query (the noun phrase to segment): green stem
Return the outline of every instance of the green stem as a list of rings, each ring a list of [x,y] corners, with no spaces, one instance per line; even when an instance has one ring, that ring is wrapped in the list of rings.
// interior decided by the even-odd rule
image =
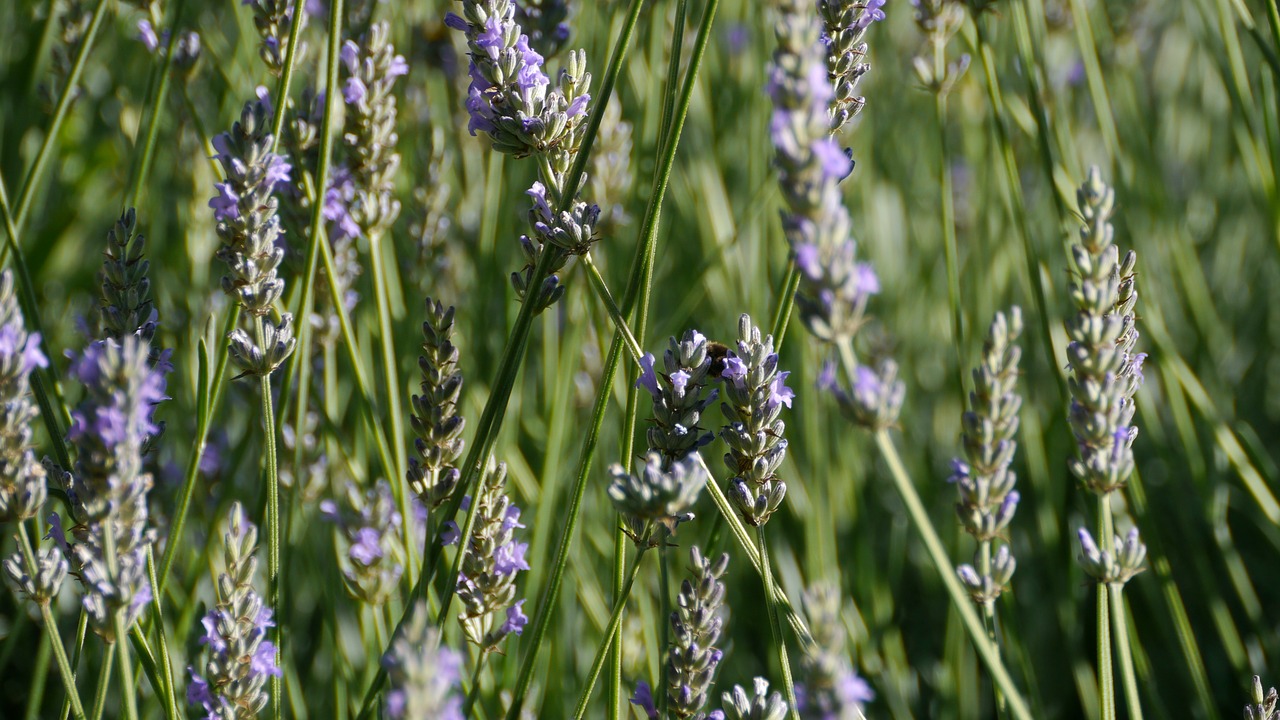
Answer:
[[[157,602],[162,601],[166,585],[182,536],[199,473],[199,466],[206,450],[211,421],[219,402],[229,360],[229,344],[224,340],[238,325],[241,309],[236,303],[229,310],[217,346],[214,375],[208,386],[197,388],[197,394],[201,396],[208,395],[208,400],[203,405],[203,411],[198,414],[194,450],[189,458],[177,509],[162,558],[154,596]]]
[[[483,666],[483,662],[487,653],[483,650],[478,649],[471,677],[471,683],[462,710],[462,718],[471,717],[473,708],[480,692],[480,677]]]
[[[606,655],[613,642],[614,636],[620,624],[621,618],[644,556],[650,548],[646,540],[640,547],[630,572],[622,588],[621,594],[616,598],[612,614],[604,632],[604,637],[598,648],[586,681],[587,685],[582,692],[574,716],[574,720],[580,720],[584,717],[586,709],[605,660]]]
[[[1098,681],[1103,720],[1115,720],[1116,714],[1115,687],[1112,665],[1109,608],[1106,585],[1097,583],[1097,625]],[[1102,551],[1110,554],[1114,554],[1114,538],[1113,517],[1109,493],[1099,493],[1098,498],[1098,516],[1097,541]]]
[[[788,260],[786,276],[784,276],[782,293],[779,297],[779,304],[775,311],[771,327],[776,351],[780,349],[787,330],[794,305],[795,296],[798,289],[801,278],[799,270],[793,258]]]
[[[21,231],[25,226],[36,189],[42,179],[58,135],[74,98],[75,92],[95,38],[100,28],[109,4],[106,0],[98,0],[93,16],[83,38],[71,71],[61,92],[50,127],[43,140],[35,160],[20,189],[16,209],[16,228]],[[6,261],[9,247],[0,248],[0,266]]]
[[[638,341],[630,329],[592,258],[590,253],[586,253],[581,256],[581,261],[593,286],[614,323],[615,330],[621,334],[627,346],[628,350],[637,363],[642,359],[643,351]]]
[[[295,64],[304,14],[304,0],[295,0],[292,9],[289,40],[287,45],[284,68],[278,83],[275,95],[275,107],[279,109],[275,114],[272,125],[273,140],[271,152],[277,152],[282,132]],[[339,11],[336,16],[338,24],[334,24],[334,11],[330,12],[330,27],[335,29],[331,34],[329,46],[330,56],[336,57],[335,47],[341,44],[340,36],[342,15],[340,11],[342,0],[337,0]],[[331,82],[327,87],[334,88],[337,83]],[[330,71],[331,78],[337,73]]]
[[[70,661],[71,677],[74,683],[76,673],[82,652],[87,631],[88,616],[82,607],[79,616],[74,645]],[[66,720],[72,711],[70,695],[64,700],[62,712],[58,715],[61,720]]]
[[[94,707],[90,716],[91,720],[100,720],[105,707],[112,667],[116,654],[113,647],[113,643],[108,642],[103,644],[103,657],[95,693]]]
[[[64,687],[73,712],[77,720],[85,720],[84,708],[80,699],[71,665],[66,655],[55,617],[47,601],[39,605],[46,631],[51,638],[53,649]],[[34,577],[37,570],[37,559],[26,526],[26,522],[17,522],[20,549],[28,567],[28,571]]]
[[[800,720],[795,694],[794,684],[787,652],[785,638],[782,633],[777,611],[777,604],[773,591],[774,583],[764,530],[764,526],[756,526],[756,533],[761,564],[761,572],[767,611],[774,648],[782,676],[785,694],[791,711],[791,720]]]
[[[267,579],[269,602],[277,622],[275,636],[275,661],[278,668],[283,654],[283,617],[281,603],[280,570],[280,526],[279,483],[273,400],[271,391],[270,372],[261,375],[259,379],[263,420],[267,501],[266,518],[268,545]],[[277,720],[281,717],[283,700],[281,677],[273,674],[270,683],[270,695],[272,707],[272,716]],[[260,316],[255,316],[253,321],[256,340],[259,347],[265,348],[264,319]]]
[[[159,648],[163,684],[159,691],[163,696],[165,713],[168,720],[176,720],[178,716],[178,709],[174,686],[174,678],[172,665],[167,642],[167,637],[162,610],[163,603],[157,598],[153,598],[151,605],[152,615],[152,621]],[[147,546],[147,564],[148,580],[152,588],[157,587],[157,577],[153,546]]]
[[[963,317],[960,294],[957,242],[947,123],[947,96],[942,88],[937,88],[934,95],[940,151],[939,164],[939,194],[942,230],[947,278],[948,299],[951,311],[953,348],[955,352],[955,370],[957,378],[957,391],[964,402],[964,356]],[[935,81],[945,76],[946,68],[943,42],[934,41],[934,65]]]
[[[147,100],[150,107],[147,129],[137,171],[125,199],[124,208],[136,207],[151,166],[158,133],[160,117],[171,80],[174,53],[180,33],[181,21],[187,0],[176,0],[170,36],[164,53],[159,72],[159,83]]]
[[[986,600],[980,604],[983,623],[987,636],[999,655],[1000,647],[996,631],[996,621],[994,600]],[[979,545],[978,559],[979,565],[978,573],[980,577],[987,577],[991,575],[992,544],[990,540],[983,540]],[[1004,718],[1007,713],[1007,703],[999,687],[993,688],[998,718]]]
[[[48,668],[52,646],[51,636],[47,633],[40,636],[34,659],[34,666],[35,670],[27,687],[27,695],[24,716],[25,720],[38,720],[44,703],[48,677]]]
[[[658,616],[659,624],[659,679],[656,687],[658,716],[662,718],[667,717],[668,705],[669,663],[664,660],[670,644],[670,631],[671,597],[668,544],[664,541],[659,549],[660,611]]]
[[[1142,720],[1143,716],[1129,638],[1127,616],[1122,595],[1123,585],[1116,583],[1107,586],[1117,649],[1121,670],[1121,677],[1123,682],[1128,715],[1131,720]]]
[[[125,717],[129,720],[137,720],[136,694],[132,664],[129,659],[124,618],[125,608],[121,607],[112,612],[111,622],[115,640],[114,645],[119,655],[120,689]],[[103,540],[109,577],[116,579],[120,578],[113,521],[109,519],[102,523]]]

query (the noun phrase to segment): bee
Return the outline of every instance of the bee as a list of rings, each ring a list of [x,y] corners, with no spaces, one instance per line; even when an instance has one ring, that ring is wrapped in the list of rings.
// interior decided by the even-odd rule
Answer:
[[[707,353],[711,361],[710,367],[708,373],[712,378],[719,378],[725,369],[726,364],[725,362],[730,350],[728,346],[722,343],[708,340],[706,344]]]

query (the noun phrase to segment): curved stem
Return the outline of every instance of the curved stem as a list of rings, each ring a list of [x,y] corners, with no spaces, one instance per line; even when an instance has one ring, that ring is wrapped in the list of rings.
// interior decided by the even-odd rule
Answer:
[[[772,639],[783,680],[783,684],[792,720],[800,720],[795,694],[794,683],[785,642],[778,616],[776,599],[772,591],[774,583],[763,525],[755,527],[761,564],[761,575],[764,586],[764,592]]]
[[[593,286],[614,323],[615,330],[621,334],[631,355],[637,363],[642,359],[643,351],[637,339],[630,329],[592,258],[589,252],[581,255],[581,261]]]
[[[619,626],[624,609],[644,556],[650,547],[646,541],[640,548],[620,595],[616,598],[612,614],[604,632],[604,637],[598,648],[586,680],[587,684],[580,697],[574,716],[574,720],[582,720],[608,651],[612,644],[615,633]]]

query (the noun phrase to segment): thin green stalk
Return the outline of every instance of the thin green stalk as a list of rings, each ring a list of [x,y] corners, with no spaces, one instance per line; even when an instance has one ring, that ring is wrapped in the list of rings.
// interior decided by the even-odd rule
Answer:
[[[614,324],[616,331],[621,333],[626,345],[634,360],[638,363],[644,354],[639,342],[633,334],[604,281],[598,268],[592,259],[589,252],[581,256],[582,263],[592,284],[596,290]]]
[[[1132,654],[1129,639],[1127,616],[1124,611],[1123,584],[1115,583],[1107,586],[1121,671],[1121,676],[1124,688],[1128,717],[1132,720],[1142,720],[1143,716]]]
[[[202,376],[200,385],[197,389],[197,398],[208,398],[199,405],[194,449],[188,461],[178,505],[169,534],[170,541],[166,543],[154,596],[159,602],[164,596],[164,591],[178,549],[198,478],[200,463],[206,450],[211,421],[220,400],[229,357],[229,343],[222,341],[217,344],[214,375],[208,384],[203,383],[209,379]],[[237,326],[241,311],[239,304],[234,304],[229,308],[219,340],[226,338]],[[203,351],[200,358],[201,369],[207,373]]]
[[[1103,720],[1115,720],[1116,714],[1115,688],[1112,664],[1109,609],[1106,586],[1100,582],[1097,586],[1097,627],[1098,681]],[[1114,552],[1114,540],[1113,517],[1109,493],[1100,493],[1098,497],[1098,542],[1101,550],[1110,554]]]
[[[1052,342],[1051,322],[1048,312],[1047,296],[1037,254],[1034,247],[1028,217],[1021,190],[1021,181],[1012,145],[1002,97],[994,65],[994,50],[985,37],[982,22],[975,17],[976,39],[976,51],[982,64],[990,108],[993,118],[1004,172],[1007,194],[1007,210],[1016,223],[1023,246],[1023,252],[1028,278],[1034,293],[1034,313],[1039,319],[1046,366],[1053,367],[1055,355]],[[1062,373],[1052,373],[1057,382],[1062,405],[1066,406],[1067,390]]]
[[[71,678],[74,683],[87,632],[88,617],[82,607],[79,616],[73,651],[70,661]],[[62,720],[66,720],[72,711],[70,694],[63,702],[63,708],[58,717]],[[84,719],[77,716],[77,720]]]
[[[471,677],[471,683],[463,705],[462,712],[463,717],[470,717],[474,706],[480,692],[480,677],[486,652],[480,649],[477,653]]]
[[[759,553],[761,561],[761,574],[766,602],[766,606],[774,648],[782,676],[784,689],[790,710],[792,720],[800,720],[795,694],[794,683],[785,642],[778,616],[776,599],[772,590],[774,583],[764,530],[764,526],[757,526],[756,531]]]
[[[103,647],[103,654],[93,708],[89,720],[100,720],[105,707],[113,663],[116,656],[113,646],[114,642],[104,642]]]
[[[283,617],[280,599],[280,524],[279,485],[273,399],[271,391],[270,372],[261,375],[259,380],[263,421],[267,500],[266,519],[268,544],[267,581],[270,606],[278,623],[282,622]],[[270,694],[273,717],[277,720],[281,717],[283,700],[281,677],[273,674],[270,683]],[[284,634],[282,626],[278,624],[275,633],[275,660],[278,667],[283,656]],[[264,322],[262,316],[255,316],[253,321],[256,340],[259,347],[265,347]]]
[[[164,701],[165,714],[168,720],[175,720],[178,716],[178,709],[175,691],[173,670],[167,642],[167,636],[163,618],[162,608],[163,604],[159,599],[154,599],[151,604],[152,612],[152,621],[157,640],[161,665],[163,684],[158,690]],[[150,545],[147,549],[147,564],[148,580],[152,588],[157,587],[157,575],[153,549]]]
[[[119,654],[120,666],[120,693],[122,697],[123,713],[127,720],[137,720],[136,694],[132,664],[129,659],[124,618],[125,607],[113,611],[111,620],[115,639],[115,648]],[[113,578],[119,578],[119,565],[116,551],[113,522],[109,520],[101,524],[104,535],[103,544],[106,551],[106,560],[109,576]]]
[[[775,311],[771,326],[776,350],[780,350],[789,325],[789,321],[793,310],[795,297],[801,279],[799,270],[793,258],[789,258],[787,266],[787,271],[784,277],[781,294],[778,299],[779,304]]]
[[[990,600],[981,603],[983,625],[987,635],[999,655],[1001,649],[997,636],[996,628],[995,605],[994,601]],[[991,573],[991,564],[992,556],[990,540],[983,540],[979,545],[978,561],[979,565],[978,573],[982,577],[989,577]],[[999,687],[993,688],[998,718],[1004,718],[1007,713],[1007,704]]]
[[[406,438],[401,400],[402,391],[398,376],[394,340],[394,333],[390,311],[389,292],[380,235],[370,234],[370,263],[372,271],[383,362],[384,377],[390,418],[391,447],[395,464],[393,472],[399,491],[395,493],[402,518],[412,518],[409,502],[410,493],[406,477]],[[406,566],[413,568],[416,560],[412,542],[406,544]],[[413,569],[405,574],[406,587],[412,587]]]
[[[659,549],[660,581],[659,613],[658,618],[660,627],[659,658],[659,679],[657,685],[657,707],[660,719],[667,717],[668,704],[669,664],[662,659],[670,646],[670,635],[671,594],[668,552],[668,544],[663,542]],[[614,641],[619,641],[615,636]]]
[[[603,639],[598,648],[586,680],[587,684],[580,697],[574,716],[574,720],[582,720],[599,675],[603,667],[606,655],[613,642],[614,636],[619,626],[631,589],[638,574],[643,559],[650,546],[645,542],[640,547],[632,568],[622,588],[621,594],[616,599],[611,617],[605,629]]]
[[[657,154],[660,155],[667,141],[677,95],[680,62],[683,49],[683,39],[687,22],[687,0],[677,0],[674,30],[671,36],[672,45],[668,62],[668,70],[664,89],[660,120]]]
[[[187,0],[176,0],[173,11],[173,20],[169,40],[161,63],[158,86],[148,89],[155,91],[149,94],[145,104],[149,104],[151,110],[147,123],[147,129],[137,171],[125,199],[124,208],[136,207],[151,166],[155,147],[158,136],[159,122],[171,80],[174,52],[180,33],[181,22]]]
[[[1119,144],[1117,128],[1092,32],[1088,9],[1081,0],[1070,0],[1071,15],[1073,19],[1088,87],[1108,156],[1114,161],[1119,157]]]
[[[105,0],[98,0],[95,10],[77,53],[72,69],[61,92],[50,127],[43,140],[34,162],[19,191],[16,209],[16,227],[20,231],[25,227],[36,189],[40,184],[58,135],[74,98],[76,88],[97,34],[101,26],[109,3]],[[0,248],[0,265],[6,263],[9,247]]]
[[[963,315],[961,302],[958,263],[958,255],[947,121],[947,98],[945,89],[940,87],[934,90],[935,107],[940,151],[938,171],[941,223],[947,279],[948,299],[951,311],[953,348],[955,352],[955,370],[957,378],[957,389],[963,402],[965,393],[964,372],[964,358]],[[946,76],[945,44],[937,41],[933,42],[934,55],[934,77],[937,82]]]
[[[294,71],[304,14],[304,0],[295,0],[292,9],[289,40],[287,45],[284,68],[278,82],[275,95],[276,106],[279,110],[273,119],[273,137],[272,152],[277,152],[286,114],[284,111],[287,106]],[[340,11],[342,0],[335,0],[340,9],[336,16],[338,24],[334,24],[334,11],[330,11],[330,27],[335,29],[331,34],[329,48],[331,57],[336,57],[335,46],[340,45],[340,36],[342,15]],[[336,83],[331,82],[328,87],[336,87]]]
[[[51,636],[47,633],[41,635],[34,660],[36,669],[27,687],[28,696],[26,701],[24,719],[29,720],[39,720],[47,686],[49,657],[51,653]]]
[[[84,709],[80,699],[71,665],[67,658],[57,624],[49,603],[40,603],[41,615],[48,635],[51,639],[52,647],[68,700],[77,720],[85,720]],[[26,522],[17,522],[19,545],[29,573],[34,577],[37,565],[36,556],[26,526]]]

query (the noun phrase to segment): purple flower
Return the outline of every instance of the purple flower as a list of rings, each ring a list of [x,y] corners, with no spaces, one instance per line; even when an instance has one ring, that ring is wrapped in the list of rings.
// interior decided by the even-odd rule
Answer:
[[[525,194],[534,200],[534,208],[542,217],[545,221],[550,222],[554,217],[553,212],[547,201],[545,184],[536,180],[530,188]]]
[[[661,393],[654,368],[655,358],[651,353],[645,353],[640,362],[642,372],[636,383],[635,387],[646,390],[656,399],[660,397]]]
[[[826,176],[831,179],[840,180],[847,176],[852,169],[852,160],[832,137],[825,137],[813,143],[811,150],[819,160]]]
[[[795,395],[794,391],[785,385],[786,378],[790,375],[790,371],[781,371],[775,377],[770,385],[769,392],[769,396],[766,402],[766,408],[770,410],[776,408],[779,404],[784,405],[788,408],[792,407],[792,401]]]
[[[392,59],[386,71],[386,78],[393,78],[407,75],[409,71],[409,67],[405,59],[402,55],[395,55]]]
[[[882,392],[883,388],[879,376],[866,365],[859,365],[855,373],[853,389],[856,396],[868,398],[867,405],[873,405]]]
[[[574,98],[570,103],[566,111],[567,117],[572,118],[585,114],[587,105],[591,98],[590,94],[584,94]]]
[[[652,694],[652,690],[648,683],[644,681],[640,681],[637,685],[635,692],[629,700],[629,703],[640,707],[649,719],[656,720],[659,716]]]
[[[346,40],[340,52],[340,60],[346,67],[349,73],[354,74],[358,71],[359,48],[353,40]]]
[[[233,220],[239,217],[238,203],[240,199],[229,182],[214,183],[220,194],[208,201],[208,206],[214,210],[215,219],[220,221]]]
[[[839,390],[835,363],[831,361],[827,361],[823,365],[816,383],[816,387],[820,390],[830,392],[835,392]]]
[[[455,521],[446,521],[443,526],[443,529],[440,535],[443,545],[448,546],[458,543],[460,539],[460,531]]]
[[[207,710],[213,705],[213,699],[207,681],[195,672],[194,668],[189,666],[188,671],[191,676],[191,681],[187,689],[187,698],[189,705],[194,705],[203,707]]]
[[[253,654],[250,665],[251,673],[258,676],[273,676],[280,677],[283,673],[276,663],[276,646],[271,641],[263,640]]]
[[[798,243],[795,247],[795,259],[797,267],[811,280],[820,280],[823,270],[820,259],[820,250],[815,243]]]
[[[225,641],[218,630],[218,623],[221,616],[221,611],[216,608],[212,609],[202,618],[201,623],[205,630],[205,634],[199,638],[200,644],[208,645],[211,651],[215,653],[222,653],[226,651],[227,646]]]
[[[255,626],[260,630],[276,626],[273,617],[273,609],[269,606],[263,605],[255,617],[254,622]]]
[[[143,19],[138,21],[136,26],[138,31],[137,39],[141,42],[148,51],[154,53],[158,48],[160,44],[160,39],[149,20]]]
[[[671,374],[669,377],[673,390],[677,396],[684,396],[688,383],[692,376],[682,369]]]
[[[865,297],[869,295],[879,293],[881,289],[877,274],[872,266],[868,263],[858,263],[855,268],[855,274],[853,280],[854,293],[859,297]]]
[[[348,553],[351,559],[365,566],[370,566],[384,555],[380,544],[381,536],[377,529],[370,527],[360,528],[356,533],[356,539],[351,546]]]
[[[66,556],[70,556],[70,550],[62,524],[61,518],[59,514],[55,512],[51,512],[48,517],[50,528],[48,532],[43,537],[43,539],[52,539],[59,547]]]
[[[507,618],[502,627],[502,633],[520,635],[529,619],[523,612],[522,607],[526,600],[522,599],[507,608],[506,613]]]
[[[519,519],[521,515],[521,508],[512,505],[507,508],[502,524],[502,531],[506,532],[518,528],[525,528],[526,526],[520,523]]]
[[[518,571],[531,569],[525,557],[529,544],[511,541],[498,548],[494,555],[494,571],[500,575],[510,575]]]
[[[130,614],[136,617],[153,599],[150,583],[145,580],[131,598],[129,608]]]
[[[276,154],[270,153],[265,160],[266,167],[265,174],[265,182],[270,189],[274,190],[278,184],[288,184],[290,178],[289,174],[292,168],[291,164],[287,162],[283,156]]]
[[[350,77],[346,81],[343,87],[343,93],[344,101],[349,105],[355,105],[363,101],[367,94],[367,89],[364,83],[358,77]]]
[[[470,24],[464,19],[451,11],[445,14],[444,23],[447,27],[464,33],[470,31]]]
[[[885,20],[886,15],[881,9],[885,4],[886,0],[868,0],[865,8],[863,12],[855,23],[856,29],[864,29],[870,26],[873,22]]]
[[[475,44],[485,52],[491,60],[496,60],[505,46],[503,28],[496,15],[490,15],[486,20],[482,32],[476,36]]]
[[[24,344],[19,348],[19,339],[23,333],[23,329],[16,323],[10,323],[0,328],[0,357],[6,362],[16,357],[21,357],[20,370],[24,373],[28,373],[35,367],[48,367],[48,359],[40,350],[41,337],[40,333],[32,333],[26,336]]]
[[[329,181],[329,186],[325,193],[322,215],[334,227],[331,233],[335,239],[359,237],[360,228],[349,211],[349,204],[354,200],[356,189],[350,172],[345,166],[338,166]]]
[[[725,358],[724,367],[720,377],[733,381],[736,386],[741,386],[744,377],[747,371],[747,365],[736,355],[731,354]]]

